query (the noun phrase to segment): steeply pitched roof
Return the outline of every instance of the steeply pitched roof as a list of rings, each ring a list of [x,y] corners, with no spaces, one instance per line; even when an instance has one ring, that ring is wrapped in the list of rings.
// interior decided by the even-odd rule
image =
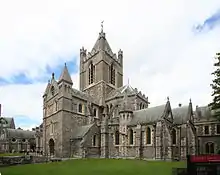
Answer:
[[[83,100],[91,102],[95,104],[99,104],[98,103],[97,99],[93,98],[92,96],[87,93],[80,91],[74,88],[72,88],[72,94],[75,98],[76,97],[80,99],[84,99]]]
[[[49,80],[47,86],[43,95],[46,95],[49,91],[51,85]]]
[[[94,124],[89,124],[91,125],[86,125],[78,127],[74,129],[72,139],[77,139],[82,138],[87,134],[90,129]]]
[[[68,83],[73,84],[72,80],[67,68],[66,63],[65,64],[65,65],[61,74],[58,82],[64,81]]]
[[[137,89],[132,88],[128,83],[127,85],[125,85],[110,92],[107,96],[107,100],[110,99],[117,97],[123,97],[125,94],[126,92],[127,96],[138,94],[138,93]]]
[[[35,132],[33,131],[29,131],[18,129],[12,129],[8,128],[7,130],[6,128],[7,136],[8,138],[23,139],[28,139],[35,138]]]
[[[111,54],[113,54],[112,50],[105,36],[105,34],[102,30],[99,34],[99,35],[98,39],[97,39],[95,44],[92,50],[93,51],[97,51],[102,50],[107,52]]]
[[[163,116],[166,108],[166,104],[162,105],[154,107],[144,109],[136,111],[134,111],[134,115],[132,120],[131,121],[129,125],[134,125],[139,124],[137,123],[144,124],[154,122],[159,120],[162,119]]]
[[[180,107],[172,109],[172,112],[175,125],[176,124],[182,124],[188,122],[186,121],[190,119],[188,117],[189,106],[184,106]]]
[[[212,118],[212,112],[210,108],[211,107],[206,106],[202,106],[200,107],[196,107],[195,116],[195,117],[197,120],[210,119]]]

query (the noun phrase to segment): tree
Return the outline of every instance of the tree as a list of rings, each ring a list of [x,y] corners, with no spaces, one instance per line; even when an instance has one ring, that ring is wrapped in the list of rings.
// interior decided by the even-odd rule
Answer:
[[[217,118],[219,121],[220,119],[220,53],[216,53],[216,57],[214,58],[218,61],[213,65],[216,67],[216,70],[211,74],[214,75],[213,83],[209,85],[212,87],[213,91],[212,95],[213,99],[211,103],[208,105],[210,106],[212,111],[213,111],[213,116]]]

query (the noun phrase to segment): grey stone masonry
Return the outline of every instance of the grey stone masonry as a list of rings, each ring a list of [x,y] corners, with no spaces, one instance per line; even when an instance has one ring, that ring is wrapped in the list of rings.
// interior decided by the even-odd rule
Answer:
[[[176,108],[172,108],[168,97],[164,104],[151,107],[147,96],[136,88],[129,84],[123,85],[123,51],[120,49],[117,54],[113,52],[107,40],[106,35],[102,29],[93,47],[89,53],[85,48],[80,48],[79,85],[79,90],[73,88],[73,82],[69,73],[67,65],[65,64],[59,79],[55,80],[55,76],[53,73],[43,95],[43,114],[42,133],[37,133],[37,137],[40,141],[38,145],[42,145],[44,154],[56,157],[96,157],[109,158],[116,157],[137,158],[166,160],[181,159],[186,159],[187,154],[203,154],[216,153],[220,152],[220,122],[212,117],[210,107],[196,107],[194,112],[191,99],[187,105],[180,105]],[[8,143],[11,140],[4,140]]]

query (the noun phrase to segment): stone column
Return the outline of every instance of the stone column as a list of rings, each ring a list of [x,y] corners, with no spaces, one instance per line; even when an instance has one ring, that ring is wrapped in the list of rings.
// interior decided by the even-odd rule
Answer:
[[[156,148],[156,155],[155,159],[162,159],[162,139],[163,139],[162,135],[163,137],[162,132],[162,123],[160,122],[158,122],[156,126],[156,132],[155,130],[156,134],[155,139],[156,139],[155,141],[156,143],[155,148],[156,146],[155,150]]]
[[[109,147],[109,138],[108,133],[109,135],[108,126],[108,120],[109,119],[105,118],[101,125],[101,157],[104,158],[108,158],[109,156],[109,149],[108,151]]]
[[[138,158],[141,158],[142,151],[141,144],[141,130],[142,128],[140,124],[138,125],[137,125],[135,137],[135,142],[136,152],[136,156],[134,157]]]

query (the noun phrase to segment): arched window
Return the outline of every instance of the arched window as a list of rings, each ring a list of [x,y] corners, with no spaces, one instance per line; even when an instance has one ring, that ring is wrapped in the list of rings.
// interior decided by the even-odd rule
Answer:
[[[176,142],[176,130],[174,128],[172,131],[172,142],[175,146]]]
[[[55,86],[52,86],[51,89],[51,94],[54,95],[54,90],[55,92],[54,87]]]
[[[140,109],[142,109],[142,103],[140,103]]]
[[[94,83],[95,71],[95,67],[92,62],[91,62],[89,66],[89,85],[93,83]]]
[[[93,138],[93,146],[96,146],[96,135],[94,135]]]
[[[119,131],[116,131],[115,134],[115,145],[119,145]]]
[[[109,106],[107,104],[107,114],[109,114]]]
[[[95,107],[93,113],[94,117],[96,117],[97,113],[96,114],[96,109]]]
[[[146,134],[146,144],[151,144],[151,131],[150,127],[147,127]]]
[[[133,131],[134,130],[130,129],[129,138],[129,144],[132,145],[133,145]]]
[[[110,83],[114,85],[115,85],[115,71],[113,63],[110,65],[110,73],[109,71],[110,79]]]
[[[78,112],[82,113],[82,104],[79,104],[78,107]]]
[[[205,144],[205,150],[206,154],[214,154],[215,150],[214,152],[214,143],[210,142],[209,142]]]

